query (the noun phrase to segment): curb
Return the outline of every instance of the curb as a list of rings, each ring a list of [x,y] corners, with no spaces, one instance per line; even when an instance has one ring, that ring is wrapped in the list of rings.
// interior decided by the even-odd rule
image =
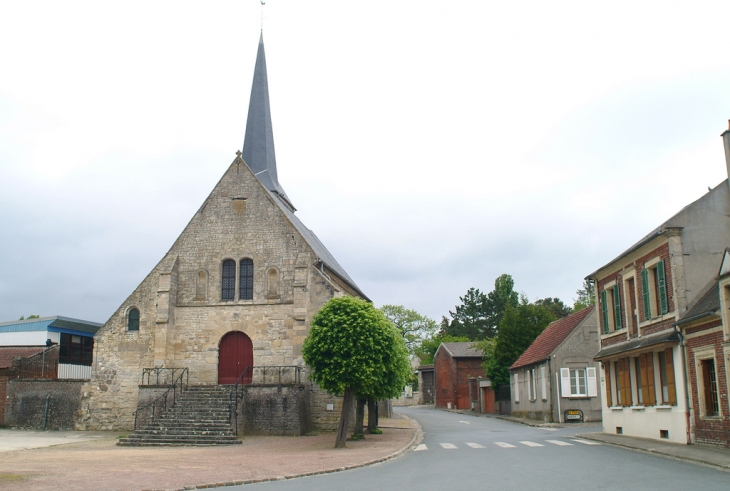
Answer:
[[[335,468],[297,474],[277,476],[268,478],[254,479],[192,485],[187,486],[173,490],[163,490],[145,489],[141,491],[183,491],[252,484],[274,481],[281,481],[323,474],[327,474],[360,468],[378,464],[399,457],[423,441],[424,434],[421,425],[415,420],[407,416],[401,415],[410,422],[413,430],[413,435],[408,443],[398,450],[381,458],[376,459],[358,464]]]
[[[645,449],[621,443],[608,441],[606,440],[594,437],[590,434],[577,434],[574,436],[581,438],[598,442],[602,444],[623,448],[645,454],[658,456],[670,459],[707,467],[728,472],[730,472],[730,466],[726,466],[715,464],[702,460],[686,457],[679,456],[659,450],[653,449]]]

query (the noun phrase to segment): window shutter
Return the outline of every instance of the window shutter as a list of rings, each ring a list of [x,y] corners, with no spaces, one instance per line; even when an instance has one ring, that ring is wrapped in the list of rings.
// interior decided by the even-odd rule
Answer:
[[[613,403],[612,398],[611,374],[611,362],[604,362],[604,369],[606,388],[606,401],[607,407],[611,407]]]
[[[661,314],[666,314],[668,311],[668,301],[666,288],[665,273],[664,260],[662,259],[657,265],[658,288],[660,297],[659,299]]]
[[[622,396],[621,398],[623,406],[631,406],[633,402],[632,397],[631,383],[630,368],[630,358],[625,358],[620,360],[619,361],[620,365],[621,387]]]
[[[561,378],[561,397],[570,397],[571,393],[570,370],[567,368],[560,368]]]
[[[527,386],[527,390],[528,400],[533,400],[531,387],[532,385],[532,373],[529,369],[526,373]]]
[[[601,304],[602,310],[603,326],[603,330],[604,334],[608,334],[609,332],[608,314],[607,301],[607,295],[605,289],[601,291]]]
[[[613,287],[614,312],[615,325],[615,329],[618,330],[622,329],[621,312],[621,304],[620,299],[619,288],[618,283]]]
[[[654,360],[653,353],[645,353],[647,372],[647,388],[649,397],[647,400],[645,397],[645,404],[654,406],[656,403],[655,374],[654,373]]]
[[[676,391],[674,371],[673,360],[673,352],[672,348],[665,349],[665,358],[667,377],[667,382],[668,396],[669,400],[665,402],[667,402],[671,405],[677,405]]]
[[[598,394],[597,388],[596,371],[595,367],[587,367],[586,369],[587,389],[587,393],[588,397],[596,397]]]
[[[541,366],[540,370],[541,382],[542,395],[542,399],[545,400],[547,399],[547,386],[546,371],[545,366]]]
[[[645,320],[651,319],[651,303],[649,287],[648,275],[648,271],[646,268],[641,271],[643,293],[643,297]]]
[[[515,372],[514,377],[514,400],[515,402],[519,402],[519,374]]]
[[[644,406],[650,405],[649,401],[648,376],[647,362],[646,355],[642,353],[639,357],[640,374],[637,374],[637,378],[640,377],[641,383],[642,400]]]

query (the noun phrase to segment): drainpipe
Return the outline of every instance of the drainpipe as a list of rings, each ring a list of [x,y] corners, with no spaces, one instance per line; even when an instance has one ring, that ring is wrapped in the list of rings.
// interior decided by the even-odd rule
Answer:
[[[554,400],[552,393],[552,383],[550,383],[550,406],[551,422],[555,423],[554,422],[554,419],[553,414],[554,416],[553,407],[553,398]],[[548,380],[550,380],[550,376],[549,374],[552,373],[551,366],[551,357],[549,354],[548,358]]]
[[[559,378],[559,374],[556,370],[555,374],[556,380],[556,396],[558,407],[558,422],[562,424],[562,415],[560,405],[560,393]]]
[[[686,436],[687,444],[691,444],[691,429],[690,406],[690,398],[689,396],[690,388],[688,384],[688,368],[686,364],[686,347],[684,343],[684,339],[681,331],[676,324],[673,326],[675,331],[678,335],[680,342],[679,344],[681,357],[685,395],[685,403],[686,411],[685,409],[686,427]],[[725,133],[730,133],[730,131],[726,131]]]

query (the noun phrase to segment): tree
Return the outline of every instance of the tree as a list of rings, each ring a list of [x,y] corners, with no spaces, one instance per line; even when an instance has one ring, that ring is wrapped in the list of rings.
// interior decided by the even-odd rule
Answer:
[[[548,310],[554,315],[556,319],[560,319],[566,317],[572,313],[574,309],[564,304],[558,297],[552,298],[549,297],[544,299],[539,299],[534,302],[534,304],[543,306]]]
[[[573,311],[576,312],[584,309],[590,306],[595,305],[596,301],[594,292],[593,288],[593,284],[591,280],[584,280],[583,288],[578,290],[577,291],[578,299],[574,300]]]
[[[499,334],[494,343],[492,352],[483,351],[485,355],[484,367],[488,377],[492,380],[493,385],[509,383],[509,368],[529,346],[545,328],[551,322],[555,319],[552,313],[543,306],[529,303],[524,296],[517,307],[509,306],[505,309],[504,314],[499,326]]]
[[[426,339],[434,335],[438,327],[437,323],[433,320],[414,311],[398,305],[384,305],[381,309],[384,314],[402,334],[409,352],[414,355],[418,346]]]
[[[330,394],[345,395],[336,439],[335,448],[345,448],[346,433],[355,395],[362,399],[373,397],[393,397],[401,391],[410,373],[407,352],[403,338],[383,313],[364,300],[352,297],[336,297],[327,302],[313,318],[310,331],[302,346],[303,359],[311,370],[311,379]]]
[[[420,345],[416,348],[415,353],[419,358],[421,363],[425,365],[433,364],[434,360],[434,356],[439,347],[442,342],[466,342],[471,340],[469,338],[461,336],[451,336],[440,331],[429,338],[423,340]]]
[[[477,289],[471,287],[464,296],[459,298],[462,304],[455,307],[455,312],[449,312],[453,320],[446,326],[442,323],[442,331],[453,336],[464,336],[474,341],[496,337],[498,328],[504,312],[507,306],[516,307],[519,303],[518,293],[514,291],[514,282],[511,276],[507,274],[501,274],[495,281],[494,290],[485,295]]]
[[[497,331],[500,324],[506,308],[510,306],[515,307],[519,306],[519,295],[514,289],[514,281],[510,274],[503,274],[495,279],[495,285],[494,290],[487,295],[487,322],[490,330],[487,336],[493,338],[497,336]]]
[[[36,319],[40,318],[40,316],[35,314],[31,314],[33,315],[30,315],[26,318],[25,316],[21,316],[19,320],[27,320]]]

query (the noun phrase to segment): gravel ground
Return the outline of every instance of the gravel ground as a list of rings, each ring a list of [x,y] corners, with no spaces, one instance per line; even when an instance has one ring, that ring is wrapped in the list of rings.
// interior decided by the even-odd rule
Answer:
[[[244,438],[242,445],[215,447],[117,447],[114,438],[44,448],[4,452],[0,454],[0,489],[20,491],[52,490],[57,491],[124,491],[193,489],[215,484],[220,485],[283,478],[362,465],[382,459],[404,448],[412,439],[416,431],[416,424],[407,419],[380,419],[383,435],[368,435],[365,441],[347,442],[347,449],[333,449],[335,433],[322,433],[314,436],[294,437],[253,436]]]

